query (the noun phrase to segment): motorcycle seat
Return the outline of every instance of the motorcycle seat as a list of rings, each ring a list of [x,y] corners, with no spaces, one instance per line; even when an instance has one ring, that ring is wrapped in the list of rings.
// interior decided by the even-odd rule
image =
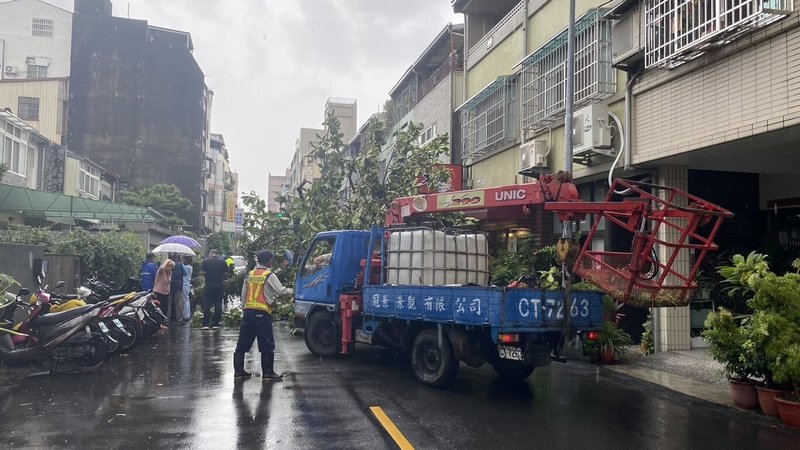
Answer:
[[[47,325],[56,324],[78,316],[84,313],[88,310],[95,307],[92,305],[88,305],[61,312],[45,314],[36,318],[33,325]]]

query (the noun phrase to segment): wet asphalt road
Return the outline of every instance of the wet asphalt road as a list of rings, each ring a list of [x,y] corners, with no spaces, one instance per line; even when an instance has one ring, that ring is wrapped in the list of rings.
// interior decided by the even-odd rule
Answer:
[[[383,349],[362,347],[352,356],[321,360],[308,353],[301,337],[291,336],[284,327],[276,328],[277,370],[290,372],[283,383],[264,383],[256,379],[236,384],[232,378],[231,355],[237,335],[235,330],[201,331],[178,325],[149,339],[130,355],[112,358],[94,373],[34,375],[35,368],[0,368],[0,448],[223,448],[367,449],[397,448],[368,408],[379,405],[415,448],[538,448],[645,448],[649,449],[716,448],[800,448],[800,434],[756,415],[706,404],[582,364],[554,365],[538,370],[526,383],[500,383],[489,366],[477,370],[463,365],[454,389],[443,391],[415,384],[404,360]],[[258,370],[255,348],[247,362],[249,370]]]

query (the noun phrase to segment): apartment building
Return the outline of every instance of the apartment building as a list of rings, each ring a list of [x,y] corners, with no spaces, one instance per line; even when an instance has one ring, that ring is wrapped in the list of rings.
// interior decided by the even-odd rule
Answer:
[[[68,80],[70,69],[72,15],[69,11],[40,0],[11,0],[0,2],[0,109],[10,110],[40,132],[48,139],[62,144],[67,124]]]
[[[301,128],[295,144],[294,155],[288,173],[289,178],[287,182],[290,192],[294,194],[299,186],[304,182],[312,182],[320,177],[319,164],[320,160],[312,155],[314,146],[319,140],[318,136],[325,135],[326,130],[322,128]],[[326,101],[323,117],[327,117],[330,112],[340,121],[340,131],[343,143],[347,144],[355,135],[357,123],[357,102],[353,99],[335,98],[331,97]]]
[[[724,250],[734,252],[769,247],[786,259],[798,256],[800,240],[798,186],[790,180],[800,172],[793,153],[800,143],[800,64],[800,19],[792,1],[636,0],[600,1],[576,0],[575,120],[567,130],[575,138],[570,153],[582,197],[590,201],[606,197],[605,177],[616,162],[615,176],[643,179],[685,190],[731,209],[738,216],[727,222],[717,240]],[[452,0],[454,11],[464,13],[466,27],[465,102],[461,107],[463,150],[469,183],[478,188],[526,181],[537,172],[563,170],[565,161],[564,136],[566,33],[569,2],[553,0],[506,1]],[[700,342],[691,338],[698,330],[697,316],[688,307],[656,310],[657,343],[660,350],[685,349]],[[616,230],[601,223],[605,235],[592,244],[597,249],[617,247]],[[679,263],[688,270],[691,255],[682,255]],[[557,234],[561,225],[553,222],[552,234]],[[585,231],[592,221],[579,224]]]
[[[451,153],[443,156],[442,163],[461,163],[459,115],[455,115],[455,110],[463,102],[463,68],[464,24],[447,24],[436,36],[406,71],[389,93],[390,99],[385,106],[386,134],[386,142],[382,149],[381,158],[385,164],[390,164],[393,147],[393,135],[410,121],[424,126],[419,143],[424,144],[439,135],[448,134]]]
[[[287,182],[289,175],[274,175],[269,172],[268,177],[267,210],[270,212],[276,213],[280,210],[280,205],[276,196],[289,194]]]
[[[212,133],[210,137],[210,146],[205,158],[203,173],[203,186],[201,212],[201,226],[205,231],[216,232],[223,231],[234,232],[234,216],[238,201],[238,176],[229,163],[229,155],[223,135]]]

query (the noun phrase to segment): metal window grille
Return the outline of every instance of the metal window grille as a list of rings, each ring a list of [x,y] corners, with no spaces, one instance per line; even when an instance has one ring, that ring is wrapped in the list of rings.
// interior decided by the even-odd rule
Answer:
[[[518,89],[519,81],[517,76],[501,76],[461,107],[463,158],[477,158],[492,150],[517,141],[518,137]]]
[[[53,37],[53,27],[54,23],[53,19],[43,18],[35,18],[35,16],[32,20],[32,36],[49,37]]]
[[[33,64],[27,64],[27,78],[47,78],[48,66],[45,66]]]
[[[39,98],[27,97],[19,97],[18,106],[18,114],[21,119],[28,120],[39,121]]]
[[[793,0],[648,0],[645,11],[646,19],[645,66],[651,67],[673,68],[700,56],[711,47],[723,45],[733,40],[739,35],[753,29],[765,26],[791,14],[793,7]]]
[[[522,81],[522,128],[534,128],[552,123],[560,117],[565,110],[565,92],[567,48],[567,32],[563,31],[523,60]],[[609,97],[616,92],[616,72],[612,66],[611,31],[611,20],[601,18],[606,10],[592,9],[576,21],[575,48],[575,105],[580,106]]]

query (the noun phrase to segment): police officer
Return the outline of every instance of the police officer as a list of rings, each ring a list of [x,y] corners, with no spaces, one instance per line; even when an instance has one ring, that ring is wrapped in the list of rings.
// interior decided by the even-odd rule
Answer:
[[[294,290],[283,286],[271,269],[275,257],[270,251],[262,250],[257,254],[257,264],[254,270],[250,271],[245,278],[241,297],[243,304],[243,314],[238,341],[234,354],[234,375],[236,379],[250,378],[252,374],[244,370],[245,354],[251,349],[253,341],[257,339],[259,350],[261,354],[262,380],[267,381],[280,381],[283,375],[275,374],[274,369],[274,351],[275,347],[272,326],[272,313],[275,296],[281,294],[292,294]]]

